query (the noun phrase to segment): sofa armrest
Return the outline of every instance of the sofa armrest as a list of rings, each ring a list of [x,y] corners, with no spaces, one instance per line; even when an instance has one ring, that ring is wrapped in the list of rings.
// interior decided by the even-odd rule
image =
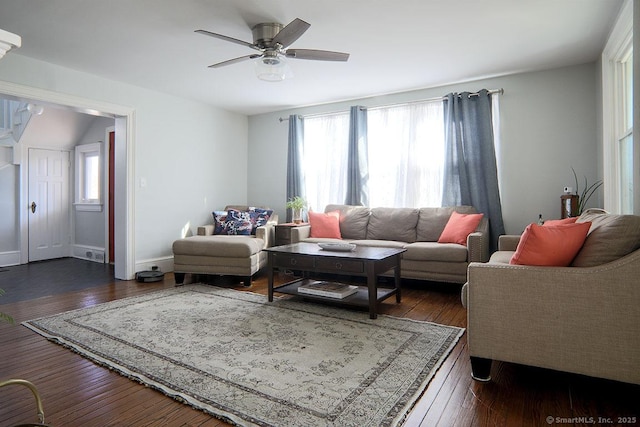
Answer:
[[[256,237],[262,239],[264,242],[264,248],[272,247],[275,243],[275,226],[278,222],[278,215],[274,214],[265,225],[256,228]]]
[[[214,225],[209,225],[199,226],[197,229],[197,235],[204,236],[206,236],[213,235],[214,229]]]
[[[640,383],[640,342],[637,338],[640,334],[640,288],[637,284],[637,278],[640,273],[640,249],[615,261],[595,267],[540,267],[504,264],[470,263],[468,270],[467,296],[469,352],[471,356],[541,367],[636,383]]]
[[[516,251],[518,245],[521,237],[521,235],[500,235],[498,238],[498,251]]]
[[[311,227],[308,223],[304,225],[296,226],[291,228],[291,235],[290,239],[291,243],[298,243],[303,240],[310,237],[310,231]]]
[[[471,233],[467,238],[468,262],[487,262],[490,256],[489,249],[489,222],[487,218],[483,218],[475,232]]]

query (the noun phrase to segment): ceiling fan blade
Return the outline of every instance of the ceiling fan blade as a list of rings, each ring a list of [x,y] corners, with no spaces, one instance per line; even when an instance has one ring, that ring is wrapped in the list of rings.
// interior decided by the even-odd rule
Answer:
[[[215,33],[205,30],[195,30],[195,32],[201,34],[220,39],[252,48],[252,49],[261,50],[261,49],[253,44],[237,39],[227,36]]]
[[[275,35],[272,41],[274,44],[278,43],[285,48],[297,40],[310,26],[310,24],[298,18],[296,18]]]
[[[262,56],[263,55],[257,54],[251,54],[253,55],[248,55],[228,60],[214,64],[210,65],[209,68],[218,68],[236,63],[251,59],[255,59]]]
[[[301,59],[315,60],[334,61],[348,61],[350,54],[346,53],[329,51],[322,50],[306,49],[287,49],[286,52],[286,57],[290,58]]]

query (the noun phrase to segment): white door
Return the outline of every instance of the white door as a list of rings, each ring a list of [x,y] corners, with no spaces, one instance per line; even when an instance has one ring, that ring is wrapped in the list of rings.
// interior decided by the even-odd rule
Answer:
[[[43,149],[29,149],[29,261],[35,261],[69,256],[70,240],[70,195],[69,172],[69,152]]]

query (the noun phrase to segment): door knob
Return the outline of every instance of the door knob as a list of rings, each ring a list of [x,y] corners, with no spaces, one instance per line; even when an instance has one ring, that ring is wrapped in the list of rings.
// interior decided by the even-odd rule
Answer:
[[[31,208],[32,213],[35,213],[36,209],[37,206],[35,202],[32,202],[30,206]]]

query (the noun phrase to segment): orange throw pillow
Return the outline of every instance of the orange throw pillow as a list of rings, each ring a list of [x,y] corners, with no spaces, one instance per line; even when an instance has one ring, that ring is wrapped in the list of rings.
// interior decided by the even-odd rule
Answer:
[[[339,224],[339,218],[340,214],[338,210],[332,212],[324,213],[308,212],[310,227],[311,225],[310,237],[317,238],[334,238],[341,239],[341,234]]]
[[[578,218],[579,217],[567,217],[567,218],[556,220],[548,220],[543,223],[544,226],[555,226],[559,225],[572,224],[576,222]]]
[[[475,231],[483,217],[483,213],[475,214],[461,214],[455,211],[451,215],[445,227],[438,240],[438,243],[456,243],[466,246],[468,235]]]
[[[509,263],[514,264],[538,266],[569,266],[582,247],[592,224],[589,222],[559,225],[541,226],[531,223],[525,230],[515,252]]]

